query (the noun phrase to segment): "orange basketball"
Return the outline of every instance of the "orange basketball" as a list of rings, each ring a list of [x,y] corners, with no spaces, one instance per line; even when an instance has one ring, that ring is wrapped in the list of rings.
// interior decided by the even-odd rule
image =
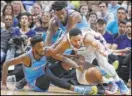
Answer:
[[[85,78],[89,84],[98,84],[102,82],[102,75],[100,71],[95,67],[93,67],[89,68],[87,71],[86,69]]]

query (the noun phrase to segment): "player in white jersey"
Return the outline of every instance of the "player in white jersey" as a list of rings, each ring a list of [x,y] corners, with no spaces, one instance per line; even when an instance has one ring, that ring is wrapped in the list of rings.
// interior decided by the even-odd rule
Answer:
[[[104,70],[113,78],[115,82],[118,86],[120,90],[121,94],[128,94],[129,92],[129,90],[121,78],[120,79],[116,72],[114,68],[110,63],[109,65],[107,58],[108,52],[109,50],[101,43],[100,42],[100,38],[99,40],[95,39],[97,36],[95,33],[96,32],[89,32],[92,30],[88,29],[84,30],[81,30],[77,28],[73,28],[63,39],[62,37],[63,41],[62,39],[57,46],[53,49],[51,48],[52,50],[48,49],[54,53],[52,56],[57,59],[63,61],[73,64],[73,66],[77,66],[77,65],[73,60],[69,59],[65,59],[64,56],[65,55],[62,55],[65,50],[69,48],[72,48],[73,50],[77,50],[77,55],[78,54],[82,55],[83,56],[84,56],[86,62],[90,62],[91,63],[96,58],[98,61],[98,65]],[[77,77],[79,80],[80,76],[83,76],[83,73],[77,71]],[[86,50],[84,51],[78,51],[79,50]]]

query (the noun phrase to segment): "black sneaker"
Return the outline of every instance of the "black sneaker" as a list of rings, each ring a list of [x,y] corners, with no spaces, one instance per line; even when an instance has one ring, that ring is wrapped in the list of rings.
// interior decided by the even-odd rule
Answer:
[[[27,83],[24,77],[23,79],[16,83],[15,89],[18,90],[25,88],[24,87]]]

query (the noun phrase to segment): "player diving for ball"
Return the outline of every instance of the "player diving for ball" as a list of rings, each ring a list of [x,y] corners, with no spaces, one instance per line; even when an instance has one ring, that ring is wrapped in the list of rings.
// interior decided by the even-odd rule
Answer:
[[[80,55],[84,56],[86,62],[88,62],[92,64],[93,60],[96,58],[101,69],[102,69],[112,77],[117,85],[122,95],[123,94],[129,94],[129,90],[122,79],[118,76],[114,68],[111,64],[109,64],[107,59],[108,51],[102,43],[100,43],[100,40],[95,39],[96,34],[95,36],[94,32],[89,32],[93,30],[87,29],[81,30],[78,28],[74,28],[68,32],[66,36],[59,41],[58,41],[59,43],[54,44],[54,47],[49,48],[49,51],[51,51],[55,54],[52,55],[53,58],[55,58],[59,56],[59,60],[63,60],[64,59],[64,55],[62,55],[66,49],[70,48],[76,51],[78,55]],[[76,69],[77,78],[79,82],[84,84],[84,81],[82,77],[85,74],[81,72],[80,72],[77,70]],[[74,63],[76,66],[76,64],[77,63],[72,60],[67,61],[67,63]]]

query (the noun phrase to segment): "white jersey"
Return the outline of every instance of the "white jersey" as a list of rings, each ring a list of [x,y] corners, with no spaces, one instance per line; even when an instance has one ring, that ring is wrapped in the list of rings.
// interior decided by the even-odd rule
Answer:
[[[87,45],[84,45],[84,41],[82,45],[79,49],[78,49],[73,46],[70,40],[69,35],[68,33],[67,38],[70,45],[70,48],[76,51],[78,55],[80,55],[84,57],[86,62],[88,62],[92,64],[93,61],[96,57],[99,62],[99,65],[107,63],[106,61],[108,60],[104,61],[104,59],[102,61],[101,58],[103,58],[105,58],[100,55],[100,54],[93,46],[89,45],[85,46]],[[76,73],[77,79],[80,84],[86,84],[84,85],[90,84],[86,81],[85,77],[85,73],[87,71],[84,71],[84,73],[83,73],[76,69]],[[83,39],[81,40],[84,40],[87,35],[92,35],[94,37],[101,37],[101,39],[103,38],[99,35],[101,34],[99,34],[94,31],[90,29],[82,29],[84,30],[80,30],[82,31]]]
[[[96,49],[92,46],[91,45],[87,46],[84,45],[84,42],[83,42],[81,47],[78,49],[73,46],[70,40],[69,35],[67,35],[69,44],[70,44],[70,46],[73,50],[77,51],[77,55],[80,55],[84,57],[86,62],[92,63],[92,62],[95,58],[95,51]],[[91,34],[89,35],[93,34],[91,35],[95,36],[94,31],[93,31],[90,29],[83,29],[85,30],[80,30],[82,31],[83,39],[81,40],[84,40],[86,36],[86,35]]]

